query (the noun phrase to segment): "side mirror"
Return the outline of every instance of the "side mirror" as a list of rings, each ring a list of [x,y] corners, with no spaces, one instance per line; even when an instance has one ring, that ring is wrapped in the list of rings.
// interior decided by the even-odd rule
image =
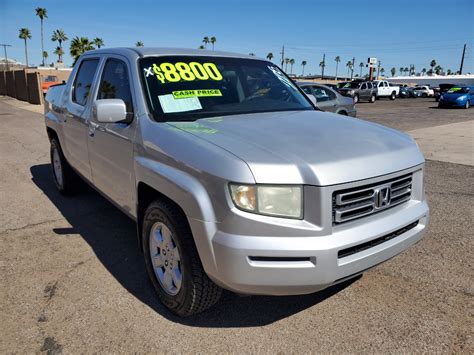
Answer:
[[[127,115],[126,106],[124,101],[120,99],[103,99],[101,100],[95,100],[93,107],[93,113],[96,118],[98,122],[109,123],[115,123],[127,120]]]

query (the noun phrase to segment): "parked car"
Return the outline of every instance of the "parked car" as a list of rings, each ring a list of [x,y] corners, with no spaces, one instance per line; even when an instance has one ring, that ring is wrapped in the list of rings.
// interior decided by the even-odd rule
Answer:
[[[345,97],[327,86],[310,82],[297,82],[298,85],[314,104],[323,111],[332,112],[344,115],[355,117],[356,113],[355,104],[351,98]]]
[[[405,86],[401,86],[399,92],[399,98],[416,98],[417,96],[413,88]]]
[[[371,103],[375,103],[377,92],[376,94],[376,89],[371,81],[353,81],[348,83],[338,90],[341,95],[351,97],[352,97],[355,104],[362,100],[366,100]]]
[[[454,86],[440,96],[438,107],[462,107],[468,110],[474,103],[474,87],[466,86]]]
[[[417,97],[433,97],[434,95],[434,91],[428,86],[416,86],[414,89],[415,93]]]
[[[451,88],[456,86],[455,84],[445,83],[441,84],[439,84],[439,89],[434,95],[436,102],[440,102],[439,101],[440,96],[450,90]]]
[[[325,83],[320,85],[324,85],[330,88],[335,91],[337,91],[338,87],[337,88],[337,84],[336,84]]]
[[[336,84],[336,90],[337,90],[344,87],[346,84],[351,83],[349,82],[340,82]]]
[[[57,76],[49,75],[45,77],[42,77],[41,84],[41,86],[43,94],[46,94],[49,88],[50,87],[59,83],[58,77]]]
[[[136,47],[92,50],[80,56],[66,84],[51,87],[45,99],[45,124],[50,143],[52,178],[59,192],[65,195],[77,192],[79,175],[137,223],[138,244],[143,252],[146,270],[161,302],[177,315],[186,316],[205,310],[218,301],[223,288],[243,294],[288,295],[312,293],[352,278],[402,252],[420,240],[426,229],[429,211],[424,192],[424,157],[410,135],[374,123],[319,111],[281,69],[271,62],[251,56],[212,51]]]
[[[372,82],[376,89],[376,97],[377,99],[387,97],[391,99],[389,100],[395,100],[398,95],[399,95],[400,87],[393,84],[389,84],[389,82],[385,80],[376,80]]]

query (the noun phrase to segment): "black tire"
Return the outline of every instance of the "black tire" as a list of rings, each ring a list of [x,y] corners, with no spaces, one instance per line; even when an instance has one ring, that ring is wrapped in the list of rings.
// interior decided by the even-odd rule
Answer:
[[[357,104],[359,101],[359,96],[357,93],[355,96],[354,94],[353,100],[354,104]]]
[[[392,101],[396,99],[396,95],[395,91],[393,92],[392,92],[390,96],[390,100],[392,100]]]
[[[427,98],[429,96],[425,93],[423,93],[422,96],[423,98]]]
[[[465,105],[464,106],[465,109],[469,109],[470,107],[470,102],[471,101],[467,100]]]
[[[71,167],[65,158],[60,145],[57,139],[53,138],[50,142],[50,151],[51,167],[54,181],[57,188],[60,193],[64,195],[72,195],[76,193],[78,189],[79,177]],[[59,172],[57,168],[55,168],[55,164],[59,164],[61,168]]]
[[[158,200],[151,203],[146,210],[143,222],[143,233],[142,244],[147,272],[160,300],[169,310],[178,315],[184,317],[199,313],[213,306],[220,298],[222,293],[222,289],[212,282],[207,275],[204,270],[198,254],[190,228],[185,217],[180,210],[167,201]],[[172,239],[179,251],[180,257],[180,269],[182,272],[182,282],[178,291],[175,295],[171,295],[165,291],[156,277],[150,254],[150,233],[155,223],[161,223],[167,226],[172,235]]]
[[[372,94],[369,99],[369,103],[375,103],[376,99],[376,95],[374,94]]]

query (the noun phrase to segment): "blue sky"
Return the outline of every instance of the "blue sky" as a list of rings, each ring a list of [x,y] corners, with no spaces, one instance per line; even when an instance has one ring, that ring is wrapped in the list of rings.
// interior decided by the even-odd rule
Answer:
[[[53,29],[63,28],[70,39],[75,36],[102,37],[107,47],[132,46],[139,39],[149,46],[163,46],[197,48],[204,36],[217,36],[216,49],[257,55],[264,58],[271,51],[279,61],[281,47],[285,43],[287,57],[296,59],[293,72],[301,73],[301,60],[307,60],[306,73],[320,73],[319,62],[326,53],[326,73],[335,74],[335,56],[340,55],[339,73],[347,72],[344,64],[355,56],[357,68],[355,72],[359,73],[358,63],[372,56],[379,58],[387,72],[393,67],[414,65],[418,71],[424,67],[429,69],[429,63],[433,58],[445,69],[458,70],[463,44],[467,42],[468,48],[464,71],[474,73],[474,0],[416,0],[378,1],[361,0],[353,1],[323,1],[297,0],[293,1],[241,0],[210,1],[206,0],[180,1],[103,0],[53,1],[0,0],[0,42],[13,45],[8,50],[9,56],[24,62],[24,42],[18,38],[18,29],[25,26],[31,30],[33,38],[28,42],[30,63],[37,64],[41,61],[40,22],[33,11],[37,7],[45,7],[48,11],[48,17],[45,21],[45,48],[52,58],[55,45],[50,39]],[[68,65],[73,61],[67,53],[65,60]],[[64,48],[68,54],[69,41]]]

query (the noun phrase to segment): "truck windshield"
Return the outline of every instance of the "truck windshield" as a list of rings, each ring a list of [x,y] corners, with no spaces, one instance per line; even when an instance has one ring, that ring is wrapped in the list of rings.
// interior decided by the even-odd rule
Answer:
[[[189,121],[205,117],[277,111],[313,110],[315,109],[289,78],[277,67],[271,63],[261,60],[220,57],[192,56],[164,56],[142,58],[139,63],[145,94],[152,113],[158,121]]]
[[[360,83],[361,82],[352,82],[345,84],[344,88],[350,88],[357,89],[359,87]]]

